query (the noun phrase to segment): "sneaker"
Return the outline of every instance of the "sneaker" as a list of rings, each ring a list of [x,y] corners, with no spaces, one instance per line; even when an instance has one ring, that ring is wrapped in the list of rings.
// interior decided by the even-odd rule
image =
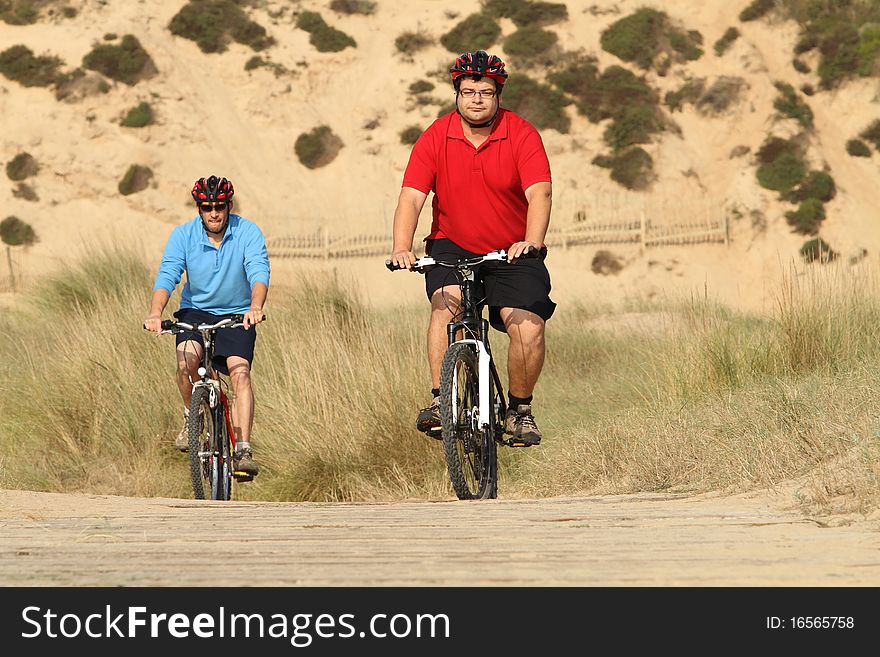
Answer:
[[[440,401],[439,397],[435,397],[429,406],[420,410],[417,418],[416,427],[419,431],[425,433],[429,436],[438,439],[442,439],[442,431],[440,415]]]
[[[505,420],[505,432],[512,435],[512,444],[515,446],[529,446],[538,445],[542,438],[542,434],[538,428],[531,410],[531,405],[525,404],[520,404],[516,410],[508,409]]]
[[[188,452],[189,441],[188,440],[188,414],[184,414],[184,420],[183,427],[175,439],[175,447],[182,452]]]
[[[253,459],[251,448],[245,448],[241,450],[236,450],[233,455],[233,470],[236,475],[243,475],[252,478],[258,475],[259,470],[259,466]]]

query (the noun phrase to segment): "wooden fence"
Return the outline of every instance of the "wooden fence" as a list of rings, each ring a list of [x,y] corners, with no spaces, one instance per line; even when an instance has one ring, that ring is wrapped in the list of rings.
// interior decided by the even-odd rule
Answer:
[[[559,227],[551,226],[544,241],[550,247],[560,247],[564,249],[591,244],[639,243],[646,247],[654,247],[664,245],[684,245],[714,242],[728,244],[729,240],[727,218],[691,224],[667,224],[655,225],[648,219],[643,217],[635,220],[604,224],[582,221]],[[267,239],[268,256],[275,258],[321,258],[326,259],[356,257],[370,257],[390,254],[392,242],[390,234],[360,234],[337,237],[322,227],[310,234]]]

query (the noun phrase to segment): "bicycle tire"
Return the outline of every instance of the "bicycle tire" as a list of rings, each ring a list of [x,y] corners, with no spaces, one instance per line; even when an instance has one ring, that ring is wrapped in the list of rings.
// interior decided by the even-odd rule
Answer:
[[[213,486],[211,477],[215,450],[216,431],[213,412],[210,406],[210,392],[207,388],[201,387],[193,391],[187,423],[188,435],[188,449],[192,487],[195,499],[211,499]]]
[[[459,499],[488,499],[496,495],[497,459],[493,422],[489,421],[489,430],[483,431],[474,429],[472,420],[474,411],[479,405],[479,379],[477,354],[470,344],[457,343],[450,346],[445,355],[441,368],[440,405],[443,444],[449,476],[454,490]]]
[[[219,457],[216,470],[217,481],[214,488],[216,492],[214,499],[226,501],[230,500],[232,496],[232,459],[231,442],[225,416],[225,408],[222,403],[218,406],[216,426],[219,426],[217,444]]]

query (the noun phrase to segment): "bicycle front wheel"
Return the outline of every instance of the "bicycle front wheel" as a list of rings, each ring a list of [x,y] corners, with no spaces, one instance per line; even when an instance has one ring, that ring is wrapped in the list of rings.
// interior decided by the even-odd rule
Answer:
[[[480,385],[477,355],[470,344],[453,344],[446,352],[441,369],[440,404],[443,444],[449,474],[455,493],[459,499],[485,499],[494,497],[497,466],[497,456],[491,420],[478,418]],[[489,430],[483,431],[479,426],[489,421]]]
[[[217,447],[218,441],[218,431],[213,410],[210,406],[210,390],[200,386],[193,391],[187,423],[189,444],[188,449],[192,487],[195,499],[216,499],[215,494],[219,456]]]

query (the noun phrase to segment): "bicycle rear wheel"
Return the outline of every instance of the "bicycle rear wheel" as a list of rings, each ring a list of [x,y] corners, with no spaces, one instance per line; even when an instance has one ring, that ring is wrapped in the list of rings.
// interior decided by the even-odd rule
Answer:
[[[187,425],[188,430],[190,470],[193,492],[196,499],[216,499],[216,473],[218,466],[218,429],[213,410],[210,406],[210,390],[201,386],[193,391]]]
[[[490,418],[478,419],[480,385],[477,355],[470,344],[453,344],[446,352],[441,369],[440,404],[443,443],[449,476],[458,499],[487,499],[495,496],[496,486],[497,456],[492,423]],[[489,429],[484,432],[477,425],[489,421]]]

